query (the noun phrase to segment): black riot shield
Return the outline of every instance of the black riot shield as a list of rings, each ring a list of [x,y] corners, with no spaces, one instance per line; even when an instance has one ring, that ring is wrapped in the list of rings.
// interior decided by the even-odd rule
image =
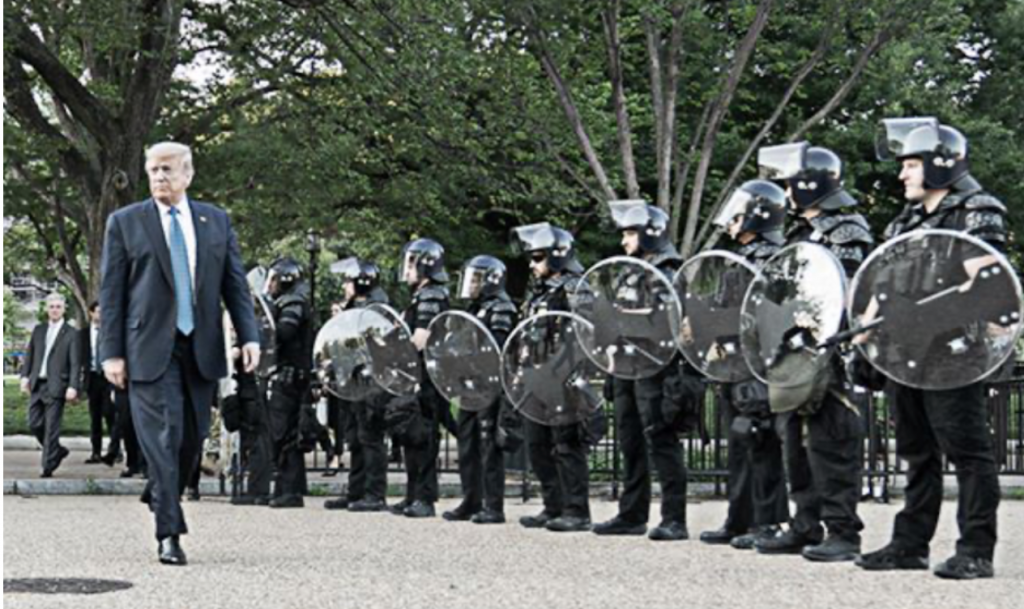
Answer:
[[[580,286],[588,290],[592,297],[588,299],[575,298],[573,302],[573,313],[590,323],[579,329],[581,336],[589,332],[585,340],[578,341],[589,358],[604,372],[618,378],[634,380],[654,376],[666,367],[675,355],[677,348],[674,338],[679,331],[680,305],[670,278],[649,263],[632,257],[618,256],[603,260],[587,271]]]
[[[743,344],[740,338],[741,311],[744,297],[757,272],[756,268],[741,256],[723,250],[710,250],[688,260],[677,272],[674,284],[682,302],[683,314],[678,340],[680,349],[688,361],[711,380],[726,383],[735,383],[750,379],[752,374],[744,356]]]
[[[785,247],[768,260],[747,289],[741,312],[740,336],[744,358],[755,377],[770,386],[781,388],[810,384],[828,363],[831,352],[818,347],[839,332],[843,321],[846,289],[846,278],[841,264],[829,250],[820,245],[804,242]]]
[[[421,374],[418,354],[411,340],[412,335],[400,314],[388,305],[375,303],[361,310],[359,325],[372,365],[372,374],[378,385],[389,393],[398,396],[410,396],[418,391],[421,380]]]
[[[346,310],[333,317],[321,328],[314,342],[314,360],[316,368],[321,376],[326,390],[340,398],[351,401],[363,400],[382,391],[373,378],[370,357],[361,330],[361,310]]]
[[[600,406],[600,400],[591,386],[591,382],[599,372],[585,353],[581,342],[589,338],[578,334],[578,329],[588,329],[590,323],[574,314],[563,312],[547,312],[532,317],[520,323],[509,337],[502,353],[501,381],[509,400],[523,416],[542,425],[557,426],[578,423],[588,418]]]
[[[428,374],[436,387],[444,397],[459,408],[468,411],[480,411],[491,405],[502,392],[500,368],[500,349],[494,337],[484,324],[474,317],[462,311],[447,311],[434,318],[429,327],[430,335],[424,352],[425,366]]]
[[[870,363],[890,378],[904,385],[931,390],[951,389],[971,384],[989,376],[1011,356],[1022,329],[1021,285],[1009,261],[987,243],[960,232],[944,230],[924,230],[898,236],[876,249],[860,268],[852,283],[849,314],[855,329],[870,328],[853,339]]]

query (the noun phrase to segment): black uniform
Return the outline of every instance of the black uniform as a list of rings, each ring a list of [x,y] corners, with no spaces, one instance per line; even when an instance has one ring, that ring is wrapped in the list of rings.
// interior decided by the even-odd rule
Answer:
[[[824,535],[822,523],[826,524],[830,535],[859,545],[863,524],[855,511],[860,497],[861,447],[863,428],[857,407],[848,396],[852,385],[847,382],[840,357],[834,357],[828,389],[820,403],[812,404],[776,416],[776,425],[783,442],[791,498],[796,505],[796,512],[790,522],[790,533],[807,544],[819,543]],[[787,243],[813,242],[827,247],[840,261],[848,277],[852,277],[871,249],[873,242],[868,223],[860,214],[847,212],[842,209],[830,210],[827,200],[821,204],[822,213],[813,219],[795,218],[786,235]],[[850,197],[845,191],[839,191],[831,196]]]
[[[387,453],[384,435],[386,430],[383,404],[387,401],[387,394],[381,392],[359,401],[338,400],[343,411],[347,413],[344,431],[346,440],[349,446],[351,463],[346,492],[348,506],[363,500],[378,503],[385,502],[387,487]],[[365,298],[356,298],[347,303],[345,309],[363,308],[372,304],[388,304],[388,298],[382,289],[376,288]]]
[[[312,366],[312,351],[310,327],[311,311],[308,299],[308,285],[301,281],[274,300],[276,366],[270,377],[268,387],[269,399],[268,408],[274,462],[277,467],[274,492],[275,497],[301,497],[306,487],[306,476],[303,450],[301,446],[300,420],[302,404],[309,386],[309,377]]]
[[[722,384],[720,388],[729,449],[727,462],[729,474],[728,490],[729,506],[724,531],[734,537],[748,531],[786,522],[789,516],[788,501],[782,456],[782,441],[775,427],[774,417],[769,408],[767,385],[755,379],[742,382]],[[759,238],[737,249],[737,253],[759,268],[781,248],[770,241]]]
[[[233,498],[233,502],[242,504],[266,502],[270,495],[270,485],[273,474],[272,453],[272,446],[269,432],[267,411],[264,397],[266,393],[255,373],[248,373],[244,371],[242,362],[240,357],[235,360],[233,376],[237,386],[235,395],[226,397],[222,405],[222,414],[227,425],[229,417],[228,412],[233,409],[236,413],[239,435],[239,467],[245,474],[246,484],[241,498]]]
[[[437,500],[439,494],[437,468],[440,441],[438,425],[450,417],[448,402],[439,393],[426,372],[422,354],[420,354],[421,382],[420,390],[416,396],[422,423],[426,423],[426,433],[407,434],[401,441],[403,446],[407,479],[406,504],[418,501],[432,506]],[[427,329],[430,323],[436,316],[450,308],[448,289],[442,284],[431,282],[417,289],[409,306],[404,312],[405,321],[412,333],[419,329]]]
[[[946,455],[955,468],[958,482],[958,520],[961,536],[957,543],[956,554],[992,561],[997,534],[996,518],[1000,495],[998,474],[986,403],[986,389],[983,381],[952,390],[936,391],[912,388],[890,381],[888,387],[893,405],[898,456],[907,462],[907,481],[904,509],[896,516],[892,544],[910,555],[926,557],[938,522],[943,494],[942,455]],[[931,214],[920,204],[909,204],[886,229],[885,236],[889,238],[917,229],[946,229],[960,231],[982,239],[1001,251],[1005,250],[1007,234],[1005,205],[982,189],[969,175],[964,175]]]
[[[685,528],[686,521],[687,470],[683,462],[682,451],[678,436],[678,410],[675,404],[665,396],[664,387],[672,376],[685,374],[681,357],[677,354],[666,368],[652,377],[637,380],[607,379],[611,384],[621,450],[624,458],[624,490],[620,498],[618,519],[629,524],[640,525],[648,523],[651,500],[651,478],[649,458],[658,474],[662,492],[661,515],[662,525],[676,523]],[[654,255],[650,262],[671,279],[682,260],[673,248]]]
[[[585,423],[554,426],[546,426],[527,419],[524,424],[531,467],[540,482],[545,514],[552,519],[562,516],[590,521],[588,447]],[[540,289],[531,295],[526,306],[526,318],[548,311],[571,311],[570,296],[575,293],[581,279],[580,275],[570,272],[545,280]]]
[[[498,435],[499,423],[510,407],[504,396],[499,396],[491,405],[480,411],[471,411],[460,410],[457,417],[457,430],[460,479],[464,497],[460,510],[466,514],[475,514],[483,509],[497,513],[503,513],[505,486],[504,454]],[[501,292],[493,296],[485,296],[472,303],[467,313],[477,317],[491,332],[501,348],[517,323],[517,308],[507,293]]]

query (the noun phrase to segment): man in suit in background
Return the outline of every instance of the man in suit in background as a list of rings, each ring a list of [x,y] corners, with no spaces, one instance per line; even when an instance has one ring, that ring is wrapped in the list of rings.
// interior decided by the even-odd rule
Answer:
[[[60,445],[59,436],[65,401],[77,401],[80,384],[80,351],[77,332],[64,321],[66,299],[58,293],[51,293],[46,300],[48,323],[37,325],[32,334],[22,371],[21,392],[30,394],[29,413],[29,427],[42,446],[42,478],[49,478],[69,453],[68,449]]]
[[[235,235],[226,212],[211,205],[190,200],[185,193],[193,177],[191,149],[181,144],[165,141],[146,150],[146,168],[152,198],[120,209],[109,217],[106,229],[100,302],[104,318],[99,352],[107,379],[117,387],[127,387],[136,432],[148,469],[148,503],[155,516],[159,559],[162,564],[183,565],[187,562],[178,537],[188,531],[179,499],[199,458],[204,436],[209,432],[210,416],[217,380],[227,375],[220,303],[224,302],[242,344],[243,366],[251,372],[259,361],[259,338],[249,290]]]
[[[102,455],[103,428],[104,422],[111,437],[111,442],[108,449],[110,462],[116,461],[120,448],[114,444],[116,420],[116,412],[112,396],[112,387],[103,374],[98,355],[98,339],[101,320],[99,304],[95,301],[90,304],[88,311],[90,325],[79,330],[79,345],[81,349],[82,387],[89,400],[91,455],[84,463],[93,464],[104,462]]]

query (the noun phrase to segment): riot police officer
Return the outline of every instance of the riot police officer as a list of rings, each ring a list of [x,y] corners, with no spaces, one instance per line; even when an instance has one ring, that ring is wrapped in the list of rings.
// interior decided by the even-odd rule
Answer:
[[[548,426],[527,419],[524,423],[530,464],[540,483],[544,508],[539,514],[520,518],[520,525],[529,528],[544,528],[558,533],[590,530],[588,442],[584,423]],[[581,283],[583,268],[576,259],[572,235],[566,230],[543,223],[514,228],[514,247],[530,257],[530,265],[535,283],[525,305],[525,318],[551,311],[572,311],[571,301]]]
[[[352,401],[337,399],[340,417],[344,412],[343,433],[350,450],[350,470],[345,494],[341,497],[326,501],[325,508],[332,510],[346,509],[353,512],[373,512],[386,510],[387,474],[387,455],[384,436],[385,429],[384,404],[388,399],[382,390],[364,400]],[[380,270],[376,264],[356,257],[350,257],[330,265],[330,271],[342,279],[344,292],[344,300],[340,310],[352,310],[366,307],[373,304],[388,304],[388,297],[379,284]]]
[[[738,549],[751,549],[758,540],[776,535],[780,530],[779,524],[788,520],[788,499],[786,491],[781,439],[774,426],[774,417],[770,411],[767,386],[756,378],[741,382],[721,384],[720,390],[721,403],[728,435],[729,507],[725,525],[717,530],[701,533],[701,541],[712,544],[729,544]],[[786,193],[774,183],[764,180],[751,180],[743,184],[733,192],[714,221],[737,246],[736,251],[759,269],[780,249],[784,239],[783,232],[786,203]]]
[[[304,280],[301,264],[289,257],[282,257],[273,263],[268,272],[266,293],[273,299],[272,308],[275,321],[275,341],[276,364],[269,377],[268,386],[269,395],[268,410],[274,462],[276,466],[274,496],[269,505],[273,508],[302,507],[306,480],[302,433],[300,427],[302,404],[307,396],[312,360],[311,309],[309,301],[309,286]]]
[[[921,390],[889,381],[889,392],[895,419],[898,456],[907,463],[906,505],[896,517],[891,543],[879,550],[862,555],[856,564],[867,570],[928,569],[929,545],[937,527],[943,495],[943,454],[955,466],[958,484],[958,522],[961,535],[954,556],[937,566],[934,573],[942,578],[963,579],[994,577],[993,556],[997,535],[996,517],[1000,496],[998,473],[988,418],[984,380],[951,390]],[[886,141],[880,158],[893,158],[901,163],[900,179],[907,204],[883,234],[887,239],[917,229],[945,229],[962,232],[982,239],[1000,251],[1005,251],[1007,237],[1006,208],[1000,201],[986,192],[968,170],[967,140],[961,132],[930,117],[884,120]]]
[[[405,428],[413,431],[395,439],[403,444],[407,479],[406,498],[390,508],[393,513],[413,518],[433,517],[435,513],[434,505],[438,498],[437,460],[439,451],[439,424],[448,418],[448,403],[440,394],[425,371],[422,352],[429,337],[429,323],[439,314],[449,309],[448,275],[444,268],[444,248],[436,241],[429,239],[415,239],[404,246],[401,260],[402,278],[413,291],[412,301],[403,314],[406,323],[412,333],[412,341],[419,352],[421,385],[413,403],[416,420]],[[398,397],[388,406],[393,409],[406,400]]]
[[[230,356],[233,363],[232,381],[234,385],[234,393],[224,397],[221,408],[223,420],[228,431],[238,430],[239,434],[238,466],[241,474],[245,475],[245,486],[242,493],[234,495],[229,502],[234,505],[268,505],[270,498],[270,489],[273,470],[271,459],[272,451],[266,412],[265,393],[261,387],[262,383],[255,373],[245,372],[241,356],[240,346],[236,345],[230,349]]]
[[[664,386],[672,377],[684,374],[682,359],[677,353],[666,368],[651,377],[635,380],[621,378],[607,379],[615,408],[619,439],[625,463],[623,494],[620,498],[618,514],[610,520],[593,526],[593,533],[600,535],[642,535],[646,533],[651,501],[651,478],[647,455],[656,469],[662,490],[661,523],[648,534],[651,540],[683,540],[688,538],[686,511],[687,474],[678,437],[678,421],[685,404],[676,404],[665,395]],[[622,235],[622,245],[627,255],[645,260],[667,276],[669,281],[683,261],[669,238],[669,217],[664,211],[641,200],[610,201],[611,218]]]
[[[847,380],[841,358],[837,354],[830,361],[823,399],[787,406],[775,419],[783,439],[791,497],[797,506],[787,531],[773,538],[757,540],[756,549],[765,554],[800,553],[809,560],[828,562],[854,560],[860,551],[860,532],[864,525],[856,513],[860,494],[860,453],[863,428],[857,407],[850,397],[852,386]],[[759,152],[759,164],[766,177],[784,181],[793,219],[786,233],[786,244],[813,242],[829,248],[851,278],[872,247],[873,240],[867,220],[853,209],[858,203],[843,187],[843,166],[837,155],[830,150],[801,143],[762,148]],[[827,538],[822,523],[827,526]]]
[[[504,510],[505,476],[503,436],[499,429],[509,418],[511,406],[503,396],[499,396],[492,404],[480,411],[459,410],[457,421],[460,478],[464,497],[460,505],[442,515],[448,521],[470,520],[478,524],[495,524],[505,522]],[[462,267],[457,297],[470,302],[468,313],[477,317],[490,331],[500,348],[516,326],[517,308],[505,289],[507,270],[504,262],[492,256],[480,255],[468,260]]]

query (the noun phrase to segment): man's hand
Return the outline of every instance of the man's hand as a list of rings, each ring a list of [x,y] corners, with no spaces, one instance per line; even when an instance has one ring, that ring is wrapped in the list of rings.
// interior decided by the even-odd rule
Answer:
[[[20,381],[20,389],[22,393],[26,394],[30,393],[30,381],[26,378],[22,378]]]
[[[76,402],[78,398],[78,391],[75,389],[70,387],[66,390],[65,399],[68,402]]]
[[[260,349],[259,344],[255,342],[251,342],[242,346],[242,353],[244,370],[247,374],[253,372],[259,364],[260,356]]]
[[[123,358],[112,358],[103,362],[103,369],[106,379],[117,388],[123,390],[126,388],[127,376],[125,361]]]

